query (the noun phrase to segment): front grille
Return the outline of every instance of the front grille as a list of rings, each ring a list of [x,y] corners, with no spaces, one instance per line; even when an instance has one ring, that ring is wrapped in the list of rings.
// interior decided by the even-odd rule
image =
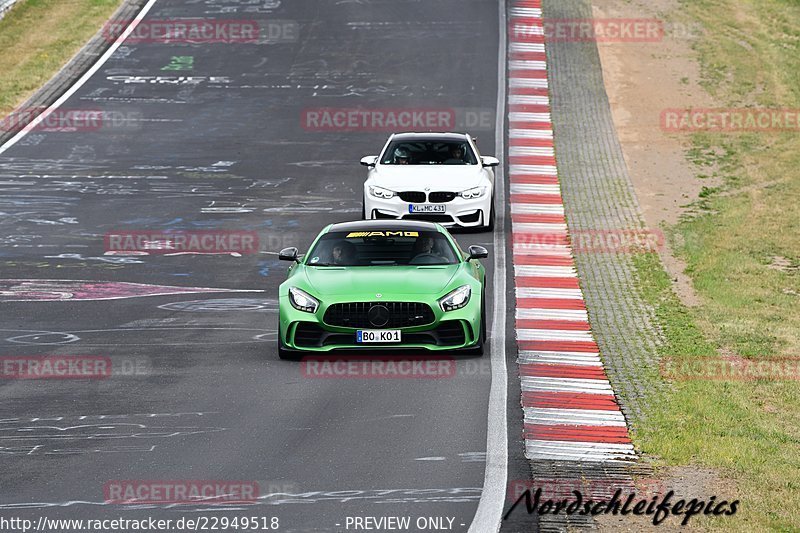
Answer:
[[[429,195],[429,201],[432,203],[444,203],[452,201],[456,197],[456,193],[450,192],[438,191],[440,192],[431,192]]]
[[[424,203],[426,200],[426,196],[425,192],[417,191],[407,191],[398,193],[400,197],[404,202],[417,203]]]
[[[418,220],[431,222],[444,223],[452,223],[453,219],[450,215],[442,214],[422,214],[417,213],[413,214],[408,214],[403,217],[404,220]]]
[[[350,303],[333,304],[327,309],[323,319],[325,323],[332,326],[362,328],[395,328],[420,326],[432,323],[436,317],[428,304],[416,302],[354,302]],[[369,310],[374,305],[383,305],[389,310],[388,322],[382,326],[376,326],[371,323],[368,317]]]

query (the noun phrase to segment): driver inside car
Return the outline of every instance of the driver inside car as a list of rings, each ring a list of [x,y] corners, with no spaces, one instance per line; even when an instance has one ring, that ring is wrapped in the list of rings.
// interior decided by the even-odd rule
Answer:
[[[408,149],[402,147],[398,147],[394,152],[394,163],[397,164],[407,165],[411,163],[410,153]]]
[[[444,161],[444,164],[448,165],[459,164],[465,164],[464,157],[464,147],[460,144],[452,144],[449,149],[449,158]]]
[[[345,240],[341,240],[334,245],[331,252],[331,259],[330,263],[334,265],[348,266],[352,266],[355,264],[356,256],[356,250],[354,245],[350,242]]]
[[[412,252],[413,255],[410,261],[410,264],[417,264],[436,263],[440,262],[444,259],[437,251],[433,237],[423,235],[423,236],[418,237],[414,244]]]

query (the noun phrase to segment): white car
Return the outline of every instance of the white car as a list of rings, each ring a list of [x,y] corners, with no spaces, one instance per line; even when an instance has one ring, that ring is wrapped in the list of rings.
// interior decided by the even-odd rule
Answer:
[[[361,159],[361,164],[368,167],[368,176],[364,185],[362,219],[410,219],[437,222],[447,227],[481,227],[487,230],[493,230],[494,218],[493,196],[494,186],[494,167],[500,163],[496,158],[480,155],[472,137],[462,133],[399,133],[391,135],[379,156],[368,156]]]

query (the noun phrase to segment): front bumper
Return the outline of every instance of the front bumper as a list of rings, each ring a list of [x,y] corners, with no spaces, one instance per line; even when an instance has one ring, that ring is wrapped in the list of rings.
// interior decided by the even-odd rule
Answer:
[[[463,227],[487,226],[491,210],[491,194],[485,194],[482,198],[470,199],[465,199],[457,197],[450,201],[445,203],[445,213],[428,214],[409,212],[409,202],[405,202],[397,196],[390,199],[375,198],[366,192],[364,205],[366,218],[371,219],[395,219],[422,220],[436,222],[446,227],[458,226]]]
[[[411,327],[383,328],[401,330],[401,343],[356,343],[356,331],[360,329],[383,329],[371,327],[339,327],[326,324],[322,319],[325,315],[325,308],[318,309],[314,314],[302,312],[293,308],[286,298],[282,296],[280,303],[279,333],[281,342],[287,349],[312,352],[329,352],[333,350],[369,350],[373,351],[407,349],[421,349],[431,351],[457,350],[474,346],[479,342],[481,318],[479,298],[475,298],[465,308],[445,313],[438,308],[434,309],[435,319],[429,324]]]

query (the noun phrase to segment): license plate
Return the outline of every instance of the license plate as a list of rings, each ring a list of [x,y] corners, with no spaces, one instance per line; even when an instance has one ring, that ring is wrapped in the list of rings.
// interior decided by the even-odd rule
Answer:
[[[409,213],[445,213],[447,207],[443,204],[409,204]]]
[[[401,334],[400,330],[358,330],[356,333],[356,339],[357,343],[380,343],[401,342]]]

